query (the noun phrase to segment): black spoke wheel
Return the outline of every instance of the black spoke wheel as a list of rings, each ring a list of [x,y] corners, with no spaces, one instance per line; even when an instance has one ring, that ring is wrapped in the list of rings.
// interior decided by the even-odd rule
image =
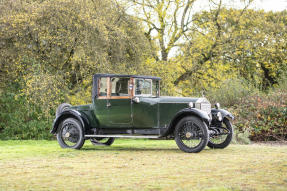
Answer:
[[[222,127],[216,129],[219,134],[220,135],[214,135],[210,136],[210,139],[208,143],[208,147],[212,148],[217,149],[217,148],[222,149],[228,146],[232,140],[233,134],[233,128],[231,123],[228,119],[224,119],[222,123]]]
[[[83,145],[85,141],[84,137],[84,133],[81,125],[79,121],[73,118],[67,118],[61,123],[58,129],[57,138],[58,142],[62,148],[67,148],[80,149]]]
[[[100,137],[96,137],[98,138],[91,138],[90,140],[93,145],[97,146],[101,145],[104,146],[108,146],[112,145],[115,139],[116,138],[109,137],[111,138]]]
[[[181,119],[177,124],[175,128],[175,140],[178,146],[182,151],[190,153],[195,153],[199,152],[204,149],[208,142],[209,138],[208,129],[207,130],[207,125],[198,118],[193,116],[189,116]]]

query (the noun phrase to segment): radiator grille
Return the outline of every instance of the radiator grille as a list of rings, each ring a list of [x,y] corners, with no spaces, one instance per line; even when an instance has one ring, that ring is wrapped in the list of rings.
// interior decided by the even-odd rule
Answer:
[[[202,110],[208,113],[209,115],[211,112],[211,104],[209,103],[201,103],[201,110]]]

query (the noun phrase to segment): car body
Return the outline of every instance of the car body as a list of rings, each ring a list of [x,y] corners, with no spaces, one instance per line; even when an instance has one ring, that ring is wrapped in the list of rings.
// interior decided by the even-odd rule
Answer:
[[[160,77],[132,75],[102,74],[94,74],[93,79],[92,103],[88,105],[71,106],[67,104],[63,104],[58,107],[56,116],[51,133],[56,134],[60,145],[64,148],[74,148],[78,149],[82,147],[86,139],[90,139],[94,145],[109,145],[113,142],[114,138],[175,138],[180,149],[186,152],[199,152],[207,145],[213,148],[224,148],[229,144],[232,138],[233,131],[231,121],[233,118],[232,114],[225,110],[219,108],[211,109],[211,104],[206,98],[176,97],[160,96]],[[225,141],[228,139],[227,144],[222,145],[211,142],[210,138],[217,137],[225,135],[227,137]],[[185,141],[193,141],[195,140],[199,141],[197,145],[190,147],[183,143]],[[66,142],[70,142],[75,144],[66,144]]]

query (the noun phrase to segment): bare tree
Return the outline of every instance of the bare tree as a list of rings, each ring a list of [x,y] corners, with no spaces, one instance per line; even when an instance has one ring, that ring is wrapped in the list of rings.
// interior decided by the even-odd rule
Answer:
[[[127,0],[133,7],[133,11],[138,19],[142,21],[146,24],[147,28],[145,34],[151,43],[156,42],[160,50],[160,57],[154,56],[158,60],[167,61],[171,49],[178,46],[180,39],[184,38],[186,33],[190,30],[190,26],[192,22],[192,9],[193,5],[196,0]]]

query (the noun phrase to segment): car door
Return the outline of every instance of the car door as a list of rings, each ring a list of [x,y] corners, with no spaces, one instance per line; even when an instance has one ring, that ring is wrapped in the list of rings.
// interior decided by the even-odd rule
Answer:
[[[110,80],[110,95],[108,101],[108,107],[109,125],[110,127],[121,128],[128,128],[132,127],[132,122],[131,99],[130,78],[124,77],[111,77]]]
[[[104,128],[109,126],[110,125],[109,112],[109,101],[108,97],[109,97],[108,93],[109,87],[109,78],[107,77],[102,77],[101,79],[100,77],[96,83],[99,85],[95,86],[99,89],[97,91],[98,95],[94,95],[94,107],[93,112],[94,110],[94,116],[96,116],[97,120],[97,122],[101,128]]]
[[[145,79],[138,78],[134,79],[134,100],[137,99],[137,101],[133,101],[132,107],[133,115],[133,127],[136,129],[141,129],[158,128],[158,99],[157,97],[152,95],[153,90],[152,86],[153,84],[151,79]]]

